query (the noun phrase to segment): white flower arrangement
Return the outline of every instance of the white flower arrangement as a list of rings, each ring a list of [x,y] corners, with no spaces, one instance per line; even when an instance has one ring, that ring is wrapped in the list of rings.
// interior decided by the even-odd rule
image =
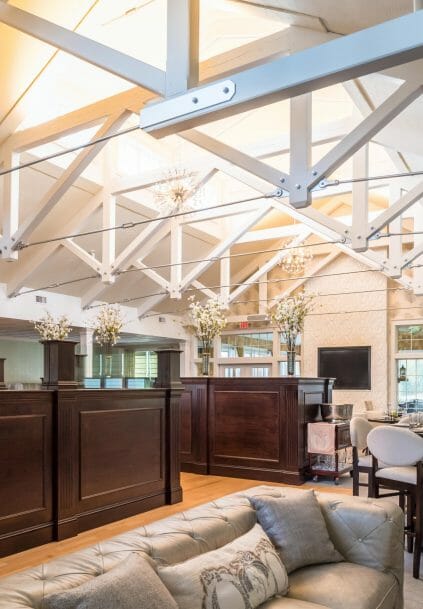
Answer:
[[[189,316],[192,323],[191,327],[194,333],[202,344],[203,352],[209,352],[214,338],[220,334],[222,330],[226,325],[227,321],[223,312],[224,308],[220,302],[216,299],[209,299],[205,304],[201,304],[191,296],[189,307]]]
[[[94,333],[96,342],[103,346],[111,346],[115,345],[119,337],[119,334],[123,324],[120,308],[112,305],[103,305],[101,308],[94,322]]]
[[[71,329],[70,321],[68,317],[65,315],[55,318],[47,311],[44,316],[39,320],[34,322],[35,329],[39,332],[41,339],[45,341],[54,340],[62,341],[67,337]]]
[[[303,330],[305,318],[310,311],[312,311],[314,295],[301,292],[299,294],[285,298],[279,301],[270,315],[272,321],[278,328],[281,333],[283,338],[287,345],[289,351],[294,351],[297,337]]]

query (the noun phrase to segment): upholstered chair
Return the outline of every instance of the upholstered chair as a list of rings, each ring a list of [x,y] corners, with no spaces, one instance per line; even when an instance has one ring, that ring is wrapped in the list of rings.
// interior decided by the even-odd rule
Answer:
[[[423,439],[413,432],[407,429],[390,426],[375,427],[369,434],[367,440],[368,447],[374,459],[376,494],[380,485],[407,494],[407,523],[406,532],[414,538],[413,577],[419,579],[422,539],[423,513]],[[378,468],[379,460],[386,464],[382,470]],[[408,549],[412,551],[412,544],[408,544]]]
[[[356,416],[350,420],[350,434],[352,447],[353,461],[353,495],[359,496],[359,487],[364,486],[368,488],[368,497],[375,497],[375,491],[372,473],[372,456],[368,454],[367,445],[367,437],[373,426],[364,417]],[[367,474],[367,483],[360,483],[359,480],[360,473]]]

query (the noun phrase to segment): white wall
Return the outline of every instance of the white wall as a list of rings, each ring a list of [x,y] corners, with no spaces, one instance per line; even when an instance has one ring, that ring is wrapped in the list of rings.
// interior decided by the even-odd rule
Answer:
[[[317,376],[318,347],[371,346],[371,390],[334,390],[333,402],[338,403],[353,403],[356,411],[364,410],[364,400],[372,400],[376,409],[385,410],[388,400],[388,337],[386,277],[378,272],[352,273],[359,270],[368,270],[365,266],[350,257],[342,256],[331,263],[321,274],[348,273],[343,275],[313,279],[307,282],[306,291],[324,294],[335,294],[327,297],[321,296],[317,297],[313,315],[307,316],[303,336],[302,359],[304,376]],[[345,292],[356,291],[367,291],[367,293],[336,295]],[[379,292],[371,292],[371,290],[382,290]]]

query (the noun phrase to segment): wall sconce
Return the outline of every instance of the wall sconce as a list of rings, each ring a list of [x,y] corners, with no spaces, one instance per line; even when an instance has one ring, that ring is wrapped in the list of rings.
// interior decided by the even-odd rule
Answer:
[[[403,365],[402,364],[399,370],[398,382],[402,382],[407,381],[406,372],[406,367]]]

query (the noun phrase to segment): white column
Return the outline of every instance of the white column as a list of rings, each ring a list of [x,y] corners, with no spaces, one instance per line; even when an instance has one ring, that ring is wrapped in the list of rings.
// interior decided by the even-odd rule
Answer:
[[[93,373],[93,329],[85,328],[80,331],[80,353],[87,356],[86,361],[85,373],[87,377],[92,377]]]
[[[259,300],[258,307],[258,314],[267,314],[267,306],[268,290],[267,277],[268,277],[267,273],[264,273],[259,282],[258,296]]]

